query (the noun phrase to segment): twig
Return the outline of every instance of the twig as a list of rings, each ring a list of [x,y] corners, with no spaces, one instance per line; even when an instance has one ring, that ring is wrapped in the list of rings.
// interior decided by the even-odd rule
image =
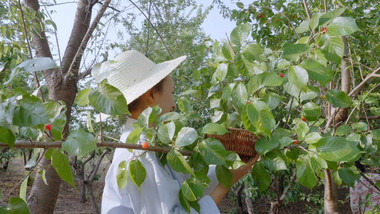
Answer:
[[[303,4],[307,15],[309,22],[311,18],[310,12],[308,8],[308,4],[307,4],[306,0],[303,0]]]
[[[366,180],[370,183],[368,184],[371,184],[378,192],[378,194],[380,194],[380,190],[372,180],[367,177],[364,173],[360,171],[360,175]]]
[[[18,0],[18,6],[20,10],[23,26],[23,32],[27,42],[27,45],[29,53],[30,59],[33,59],[33,56],[30,43],[28,36],[27,30],[25,22],[24,14],[20,0]],[[40,84],[39,79],[37,75],[37,72],[34,72],[34,76],[36,83],[36,87],[39,91],[41,96],[42,101],[45,102],[43,93],[40,87]]]
[[[102,161],[106,154],[108,154],[108,152],[106,149],[101,155],[95,167],[92,171],[90,176],[88,180],[91,184],[92,183],[95,177],[96,173],[97,172]]]
[[[292,106],[294,100],[294,96],[293,98],[292,96],[291,101],[289,108],[288,114],[285,123],[286,121],[285,125],[288,125],[288,121],[290,117],[290,114]]]
[[[289,186],[286,186],[284,190],[282,195],[281,196],[279,200],[282,201],[284,200],[288,192],[292,186],[295,180],[296,180],[297,170],[294,170],[294,172],[292,176],[288,185]]]
[[[60,51],[60,48],[58,40],[57,29],[54,29],[54,34],[56,42],[56,43],[58,54],[60,66],[62,63],[61,55]],[[47,14],[51,20],[53,20],[52,17],[51,17],[49,12],[47,12]],[[47,11],[48,11],[47,7],[45,4],[44,6],[46,10]],[[62,71],[60,68],[59,71],[60,71],[62,76],[63,76]]]
[[[90,27],[83,38],[81,43],[78,49],[72,62],[71,63],[67,73],[66,76],[67,77],[72,74],[73,71],[72,70],[77,62],[78,62],[80,58],[81,58],[87,44],[92,35],[92,34],[103,15],[109,4],[110,4],[111,0],[105,0],[105,1],[102,6],[97,15],[92,23]]]
[[[380,65],[378,65],[376,69],[374,69],[372,73],[366,76],[366,78],[358,85],[347,95],[351,96],[355,95],[364,85],[366,83],[373,77],[375,76],[373,75],[377,75],[376,74],[380,69]]]
[[[99,142],[95,145],[99,148],[99,147],[120,148],[124,148],[138,150],[142,150],[158,152],[166,153],[170,152],[171,148],[172,147],[165,147],[151,146],[145,149],[140,145],[138,144],[131,144],[119,142]],[[63,141],[51,142],[36,142],[33,144],[31,144],[27,141],[16,141],[13,146],[13,148],[43,148],[47,149],[52,148],[61,148],[63,143]],[[191,156],[193,152],[184,150],[180,150],[179,152],[184,155],[187,156]],[[8,144],[0,143],[0,147],[8,148],[10,147]]]
[[[156,32],[160,38],[164,45],[170,57],[173,59],[173,57],[166,43],[163,39],[161,35],[153,24],[148,18],[145,13],[141,10],[141,8],[136,5],[132,0],[129,0],[142,14],[148,21]]]

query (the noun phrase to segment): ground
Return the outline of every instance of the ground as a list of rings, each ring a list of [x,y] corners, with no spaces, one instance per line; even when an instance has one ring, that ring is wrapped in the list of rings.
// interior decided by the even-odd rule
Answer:
[[[92,205],[89,198],[86,203],[81,203],[79,200],[79,192],[75,190],[72,186],[64,182],[62,182],[58,199],[55,211],[58,214],[81,214],[94,213]],[[3,202],[0,197],[0,205],[4,204],[10,196],[19,196],[19,185],[25,171],[23,167],[23,161],[19,158],[11,160],[8,170],[5,172],[0,171],[0,188],[3,194]],[[281,213],[288,214],[309,213],[313,211],[307,210],[307,206],[312,207],[312,204],[308,202],[291,204],[281,208]],[[105,164],[99,169],[99,174],[101,174],[98,181],[95,181],[93,185],[94,194],[100,207],[100,204],[104,182],[104,175],[106,171],[108,160],[104,160]],[[226,197],[219,206],[221,213],[227,214],[236,213],[235,208],[235,203],[230,197]],[[270,206],[269,200],[262,199],[254,204],[255,214],[268,213]],[[345,197],[347,194],[347,189],[342,189],[340,193],[340,199],[345,202],[340,208],[341,213],[351,213],[349,206],[349,201]],[[77,187],[79,184],[77,179],[75,181]],[[27,190],[31,190],[29,186]]]

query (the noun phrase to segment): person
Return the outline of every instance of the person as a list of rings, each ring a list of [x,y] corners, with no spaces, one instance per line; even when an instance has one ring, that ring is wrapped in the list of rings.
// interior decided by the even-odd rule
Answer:
[[[113,159],[106,176],[102,199],[101,212],[109,214],[122,213],[150,214],[171,213],[187,213],[180,203],[178,194],[182,184],[189,176],[175,171],[167,163],[164,167],[154,152],[143,152],[138,158],[142,163],[146,170],[146,178],[140,188],[135,185],[128,178],[128,183],[125,188],[120,190],[118,186],[116,176],[118,172],[119,162],[131,160],[135,155],[127,149],[120,148],[115,150]],[[126,122],[125,128],[120,138],[121,142],[125,142],[128,136],[134,129],[132,124],[136,122],[142,111],[148,107],[152,107],[157,105],[162,108],[162,114],[174,110],[176,106],[173,96],[174,90],[174,83],[170,74],[186,57],[184,56],[158,64],[156,64],[137,51],[132,50],[121,53],[112,61],[103,63],[93,71],[95,78],[99,82],[106,78],[110,84],[119,89],[126,98],[131,115]],[[198,201],[200,206],[200,213],[205,213],[209,214],[220,213],[217,206],[225,196],[229,189],[218,183],[215,172],[215,166],[209,166],[208,176],[211,180],[208,187],[204,192],[204,196]],[[233,183],[237,182],[241,177],[248,173],[252,166],[257,160],[258,156],[246,164],[232,171],[233,175]],[[139,141],[144,143],[143,134]],[[194,209],[190,213],[197,213]]]

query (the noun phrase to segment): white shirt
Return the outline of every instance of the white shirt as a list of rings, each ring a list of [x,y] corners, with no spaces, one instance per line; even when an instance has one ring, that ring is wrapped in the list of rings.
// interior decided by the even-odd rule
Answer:
[[[167,163],[164,168],[156,156],[155,152],[147,152],[139,158],[146,170],[146,178],[139,190],[135,184],[128,178],[128,182],[126,187],[120,191],[117,182],[116,177],[118,170],[119,163],[123,161],[129,161],[134,155],[126,149],[118,148],[115,151],[112,163],[107,173],[105,180],[105,186],[103,192],[101,211],[104,214],[115,214],[119,213],[128,214],[148,214],[187,213],[180,204],[178,195],[182,184],[189,176],[184,174],[175,172]],[[211,181],[208,188],[204,192],[205,195],[198,201],[200,206],[200,213],[215,214],[220,214],[219,210],[213,199],[208,195],[218,183],[215,172],[215,166],[210,166],[208,176]],[[136,120],[129,118],[127,121],[126,128],[121,137],[121,142],[126,142],[127,137],[134,129],[132,125]],[[193,208],[190,213],[197,213]]]

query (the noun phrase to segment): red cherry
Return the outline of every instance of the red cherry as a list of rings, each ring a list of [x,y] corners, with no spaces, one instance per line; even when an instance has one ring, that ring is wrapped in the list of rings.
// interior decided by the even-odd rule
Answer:
[[[46,126],[45,124],[45,129],[49,131],[52,129],[52,125],[51,124],[47,124]]]
[[[322,27],[321,31],[324,35],[327,31],[327,27]]]
[[[245,102],[248,104],[250,104],[250,101]]]
[[[293,15],[292,18],[295,18],[295,15]]]
[[[276,19],[277,22],[279,22],[279,19]]]
[[[306,122],[305,121],[307,120],[303,117],[302,116],[302,121]]]
[[[298,140],[294,140],[293,143],[294,144],[298,144],[300,142]]]
[[[143,142],[142,144],[142,148],[146,149],[146,148],[150,147],[149,146],[148,142]]]
[[[259,14],[259,18],[262,18],[264,16],[261,14]]]
[[[208,51],[209,51],[209,48],[205,49]]]
[[[279,74],[282,79],[284,76],[284,74],[280,73],[282,74]]]

